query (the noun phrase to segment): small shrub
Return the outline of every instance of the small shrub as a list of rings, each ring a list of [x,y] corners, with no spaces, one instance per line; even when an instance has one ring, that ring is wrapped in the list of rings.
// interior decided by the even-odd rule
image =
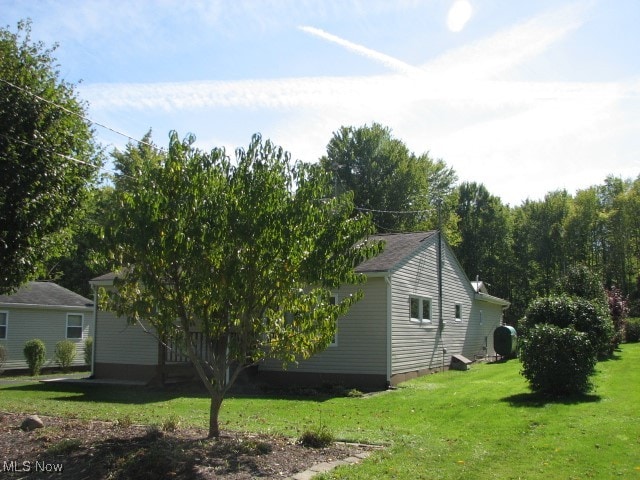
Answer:
[[[162,425],[162,431],[167,432],[173,432],[177,430],[181,422],[181,418],[179,416],[175,415],[171,415],[170,417],[163,420]]]
[[[84,361],[86,365],[91,365],[92,361],[93,343],[93,337],[89,337],[85,339],[84,344]]]
[[[38,339],[33,339],[26,342],[23,351],[31,376],[35,376],[39,374],[42,367],[46,360],[46,347],[42,340]]]
[[[528,380],[532,391],[560,395],[579,393],[585,393],[591,390],[592,386],[590,378],[595,372],[596,356],[593,348],[586,333],[576,331],[573,327],[561,328],[554,325],[534,325],[522,340],[520,346],[520,357],[523,367],[521,373]]]
[[[629,342],[640,342],[640,318],[628,318],[626,321],[626,329],[625,327],[626,341]]]
[[[65,455],[70,453],[81,448],[82,442],[78,439],[71,439],[67,438],[60,441],[50,446],[47,450],[48,453],[54,455]]]
[[[363,396],[363,392],[360,391],[360,390],[353,388],[348,391],[346,395],[347,396],[351,398],[358,398]]]
[[[67,372],[72,364],[76,357],[76,347],[75,343],[69,340],[58,341],[55,348],[54,357],[56,362],[64,372]]]
[[[128,428],[132,426],[133,425],[133,421],[132,417],[128,414],[125,414],[124,416],[118,417],[115,423],[119,426],[124,428]]]
[[[334,440],[334,437],[325,425],[314,429],[309,429],[303,432],[298,441],[302,446],[310,448],[324,448],[332,444]]]
[[[6,362],[8,358],[8,353],[6,348],[4,345],[0,345],[0,375],[3,371],[3,367]]]

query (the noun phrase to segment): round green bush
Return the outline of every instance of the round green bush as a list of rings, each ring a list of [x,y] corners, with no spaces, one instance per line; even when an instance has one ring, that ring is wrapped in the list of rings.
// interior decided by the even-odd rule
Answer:
[[[76,357],[76,347],[75,343],[69,340],[60,341],[56,344],[54,357],[56,361],[63,371],[68,371],[71,365]]]
[[[32,339],[25,343],[23,351],[30,373],[33,376],[38,375],[46,360],[46,348],[44,342],[39,339]]]
[[[563,395],[589,392],[592,387],[590,377],[595,373],[596,355],[587,334],[576,330],[572,327],[563,328],[553,325],[540,324],[532,327],[520,343],[520,358],[523,367],[521,373],[528,381],[533,391],[558,395]]]
[[[604,305],[599,304],[580,297],[571,297],[562,295],[539,298],[533,301],[527,310],[524,322],[524,336],[534,325],[545,324],[554,325],[561,328],[573,327],[579,332],[586,333],[592,346],[597,354],[604,357],[611,353],[611,347],[614,334],[613,322],[608,314],[604,309]]]

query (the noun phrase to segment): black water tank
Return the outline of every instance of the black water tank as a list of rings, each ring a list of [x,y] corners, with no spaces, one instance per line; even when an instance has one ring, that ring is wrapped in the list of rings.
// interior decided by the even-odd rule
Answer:
[[[514,356],[516,352],[517,340],[517,335],[516,331],[513,327],[504,325],[496,328],[493,335],[494,345],[494,349],[497,354],[503,356]]]

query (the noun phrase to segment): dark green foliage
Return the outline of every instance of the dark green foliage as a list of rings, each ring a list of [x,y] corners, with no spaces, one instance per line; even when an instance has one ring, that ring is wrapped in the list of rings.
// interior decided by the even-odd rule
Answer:
[[[24,346],[23,352],[31,375],[34,376],[38,375],[46,360],[46,348],[44,342],[39,339],[33,339],[26,342]]]
[[[69,340],[58,341],[55,348],[54,356],[55,360],[63,371],[68,371],[71,365],[76,357],[76,347],[75,343]]]
[[[85,339],[84,344],[84,361],[86,365],[91,365],[92,361],[93,345],[93,337],[89,337]]]
[[[72,85],[61,79],[52,54],[55,48],[48,49],[41,43],[33,43],[30,38],[30,23],[20,21],[16,34],[0,27],[0,180],[0,290],[0,294],[10,293],[26,281],[35,277],[46,259],[69,249],[69,229],[83,201],[87,185],[94,180],[97,173],[97,155],[90,124],[81,118],[85,113],[86,106],[78,99]]]
[[[640,342],[640,318],[628,318],[626,322],[625,335],[626,333],[626,342]]]
[[[573,327],[563,328],[554,325],[540,324],[532,327],[525,338],[520,343],[520,359],[523,365],[522,374],[529,382],[530,386],[533,391],[559,395],[579,393],[585,393],[591,390],[592,386],[590,378],[595,372],[595,367],[597,360],[587,334],[576,331]]]
[[[556,289],[558,294],[563,294],[574,297],[579,297],[599,303],[606,303],[607,300],[600,276],[584,265],[579,264],[570,267],[557,283]]]
[[[454,246],[454,251],[464,270],[471,279],[479,278],[491,283],[490,294],[507,299],[510,295],[509,287],[512,274],[511,261],[511,245],[510,216],[508,207],[504,206],[498,197],[491,195],[483,184],[465,182],[458,187],[458,203],[455,212],[458,218],[458,225],[461,241],[458,245]]]
[[[573,327],[578,331],[586,334],[596,354],[605,356],[611,353],[611,341],[613,337],[613,325],[606,311],[600,306],[583,298],[563,296],[546,297],[537,299],[532,303],[527,311],[524,321],[521,326],[525,336],[535,325],[544,324],[554,325],[561,328]]]

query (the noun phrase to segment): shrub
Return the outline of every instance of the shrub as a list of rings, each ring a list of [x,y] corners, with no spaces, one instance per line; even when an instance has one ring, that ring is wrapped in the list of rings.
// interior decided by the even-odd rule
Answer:
[[[334,440],[333,436],[326,426],[319,426],[321,427],[305,430],[299,438],[298,441],[302,446],[310,448],[324,448],[330,445]]]
[[[33,339],[26,342],[23,351],[31,375],[34,376],[38,375],[46,360],[46,347],[42,340],[38,339]]]
[[[8,358],[8,353],[6,348],[4,345],[0,345],[0,375],[3,371],[3,367]]]
[[[587,334],[591,344],[597,354],[604,357],[611,353],[612,340],[614,335],[613,324],[608,314],[604,309],[604,305],[581,298],[563,295],[540,298],[533,301],[527,310],[524,322],[523,336],[527,337],[527,332],[536,325],[544,324],[553,325],[562,328],[572,327],[576,330]]]
[[[86,365],[91,365],[92,361],[93,345],[93,337],[89,337],[85,339],[84,344],[84,360]]]
[[[64,372],[68,371],[71,365],[76,357],[76,347],[75,343],[69,340],[60,341],[56,344],[54,356],[55,360]]]
[[[626,330],[625,328],[626,340],[628,342],[640,342],[640,318],[628,318],[626,322]]]
[[[520,357],[523,367],[521,373],[528,381],[532,390],[538,392],[562,395],[588,392],[593,388],[589,378],[595,373],[596,355],[587,334],[576,330],[572,327],[563,328],[553,325],[540,324],[532,327],[520,343]]]

